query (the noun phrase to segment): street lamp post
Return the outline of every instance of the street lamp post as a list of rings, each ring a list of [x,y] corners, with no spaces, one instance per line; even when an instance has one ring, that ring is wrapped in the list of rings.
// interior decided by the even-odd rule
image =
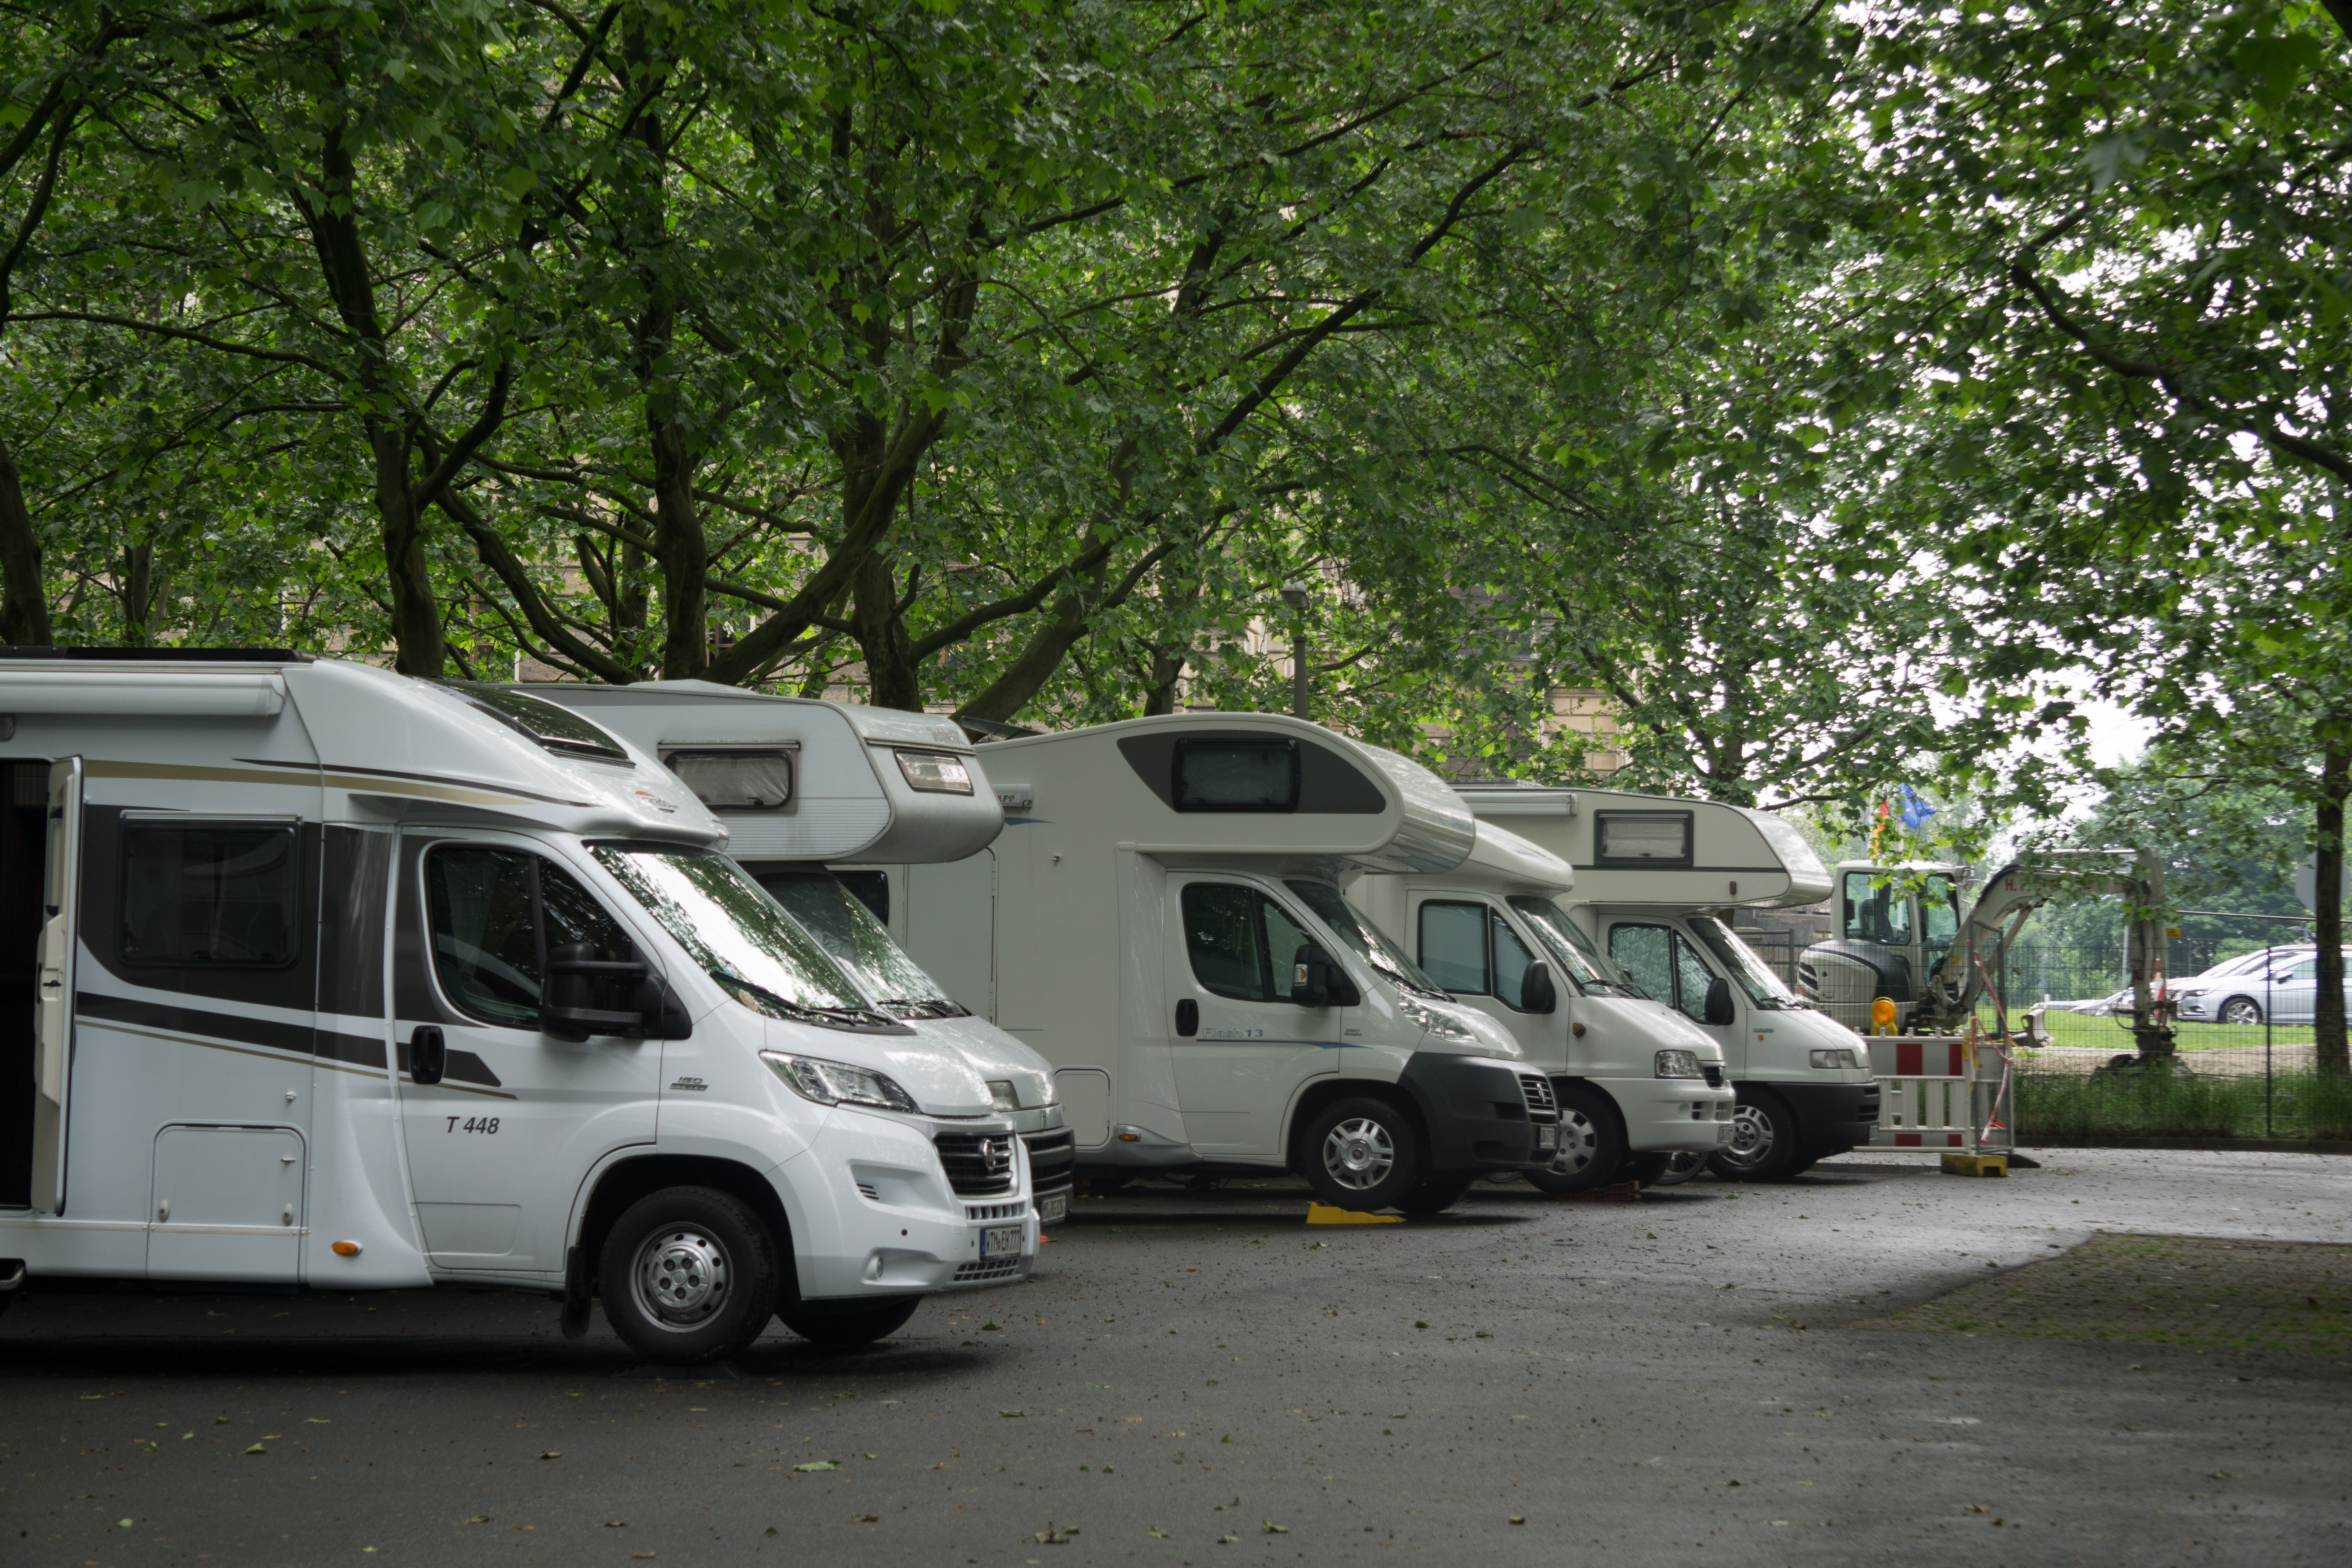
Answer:
[[[1308,658],[1309,650],[1304,616],[1309,601],[1309,591],[1304,582],[1291,581],[1281,585],[1280,596],[1295,616],[1291,650],[1294,664],[1292,715],[1302,720],[1307,719],[1309,685]]]

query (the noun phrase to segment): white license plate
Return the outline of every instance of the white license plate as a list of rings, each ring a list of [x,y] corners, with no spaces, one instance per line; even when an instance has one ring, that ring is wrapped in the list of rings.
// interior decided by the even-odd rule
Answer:
[[[1536,1131],[1536,1149],[1539,1152],[1556,1151],[1559,1147],[1559,1129],[1555,1126],[1540,1126]]]
[[[1038,1204],[1041,1224],[1049,1225],[1059,1223],[1066,1217],[1068,1203],[1068,1194],[1059,1194],[1040,1199]]]
[[[982,1240],[981,1255],[983,1259],[1018,1255],[1022,1250],[1023,1226],[984,1227],[981,1233]]]
[[[1733,1124],[1724,1123],[1717,1126],[1717,1142],[1723,1145],[1732,1141]]]

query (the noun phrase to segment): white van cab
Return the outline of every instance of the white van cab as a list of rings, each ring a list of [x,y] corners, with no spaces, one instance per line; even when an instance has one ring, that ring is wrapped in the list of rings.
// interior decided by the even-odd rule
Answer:
[[[1459,863],[1475,838],[1470,814],[1436,776],[1409,760],[1298,721],[1276,715],[1202,713],[1152,718],[989,743],[981,753],[1006,812],[1006,832],[990,850],[953,865],[881,865],[913,953],[924,967],[1054,1064],[1084,1177],[1300,1172],[1323,1201],[1349,1208],[1433,1213],[1454,1203],[1478,1174],[1549,1164],[1555,1131],[1549,1082],[1493,1019],[1454,1000],[1339,892],[1351,872],[1433,870]]]
[[[1675,1154],[1712,1154],[1733,1134],[1734,1102],[1720,1044],[1685,1016],[1648,996],[1576,926],[1561,905],[1572,898],[1578,874],[1567,861],[1517,834],[1480,820],[1471,854],[1456,868],[1431,873],[1365,875],[1349,883],[1347,896],[1379,925],[1399,931],[1423,973],[1462,1002],[1480,1009],[1514,1036],[1529,1060],[1551,1076],[1560,1120],[1560,1148],[1549,1167],[1528,1174],[1531,1184],[1554,1194],[1589,1190],[1628,1175],[1650,1183],[1661,1178]]]
[[[728,851],[876,1000],[875,1005],[927,1042],[960,1052],[988,1083],[995,1110],[1011,1119],[1029,1155],[1034,1197],[1043,1224],[1064,1218],[1072,1189],[1073,1147],[1046,1060],[955,999],[894,938],[887,878],[876,871],[837,872],[835,863],[879,860],[901,865],[962,860],[987,847],[1003,829],[1003,814],[962,731],[947,717],[753,692],[708,682],[679,680],[613,687],[549,683],[517,688],[581,713],[659,758],[729,829]]]
[[[1547,788],[1504,783],[1462,785],[1460,794],[1483,822],[1495,820],[1559,855],[1576,869],[1570,910],[1597,945],[1648,994],[1682,1013],[1720,1046],[1737,1096],[1730,1139],[1708,1159],[1719,1177],[1763,1181],[1787,1179],[1823,1157],[1869,1144],[1881,1092],[1854,1035],[1797,996],[1722,918],[1731,910],[1817,903],[1831,892],[1831,876],[1797,827],[1769,813],[1721,803],[1612,791]]]
[[[0,660],[0,920],[40,941],[25,1002],[0,1029],[0,1078],[34,1088],[0,1131],[0,1284],[48,1276],[348,1291],[455,1283],[534,1290],[562,1300],[565,1333],[584,1332],[592,1294],[625,1342],[654,1360],[700,1363],[733,1354],[776,1317],[816,1340],[856,1343],[894,1331],[927,1292],[1024,1279],[1036,1252],[1024,1158],[979,1073],[890,1016],[719,849],[726,829],[651,757],[570,711],[499,687],[434,682],[278,650],[10,650]]]

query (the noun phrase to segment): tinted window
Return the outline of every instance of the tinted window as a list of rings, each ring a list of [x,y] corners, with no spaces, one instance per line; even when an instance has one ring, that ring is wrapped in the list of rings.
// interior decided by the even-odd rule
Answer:
[[[123,885],[120,954],[125,964],[202,968],[284,968],[295,962],[299,947],[299,847],[296,826],[132,822],[122,829]]]
[[[1525,946],[1499,915],[1490,911],[1494,994],[1507,1005],[1516,1010],[1525,1010],[1523,988],[1527,970],[1533,960]]]
[[[1949,879],[1940,875],[1932,875],[1926,878],[1919,894],[1920,921],[1923,944],[1936,948],[1947,948],[1958,938],[1959,922],[1955,892]]]
[[[1706,996],[1715,976],[1692,944],[1679,934],[1663,926],[1621,924],[1611,928],[1610,955],[1653,996],[1664,1001],[1696,1020],[1704,1020]]]
[[[1388,981],[1402,989],[1442,996],[1442,989],[1384,932],[1358,911],[1333,884],[1295,878],[1284,884],[1348,946]]]
[[[1606,866],[1690,866],[1693,813],[1684,812],[1600,812],[1595,816],[1595,864]]]
[[[1419,956],[1421,968],[1440,986],[1452,993],[1484,994],[1489,992],[1486,942],[1486,909],[1476,903],[1424,901],[1420,910]]]
[[[1896,885],[1873,886],[1873,874],[1868,872],[1846,872],[1843,898],[1844,938],[1891,946],[1906,946],[1910,941],[1910,910],[1908,898]]]
[[[768,873],[758,878],[761,887],[843,966],[883,1011],[900,1016],[952,1017],[965,1013],[896,942],[867,904],[843,878],[824,870]]]
[[[1292,812],[1298,800],[1299,765],[1297,743],[1285,738],[1178,741],[1172,758],[1171,801],[1178,811]]]
[[[488,717],[553,752],[618,763],[629,762],[627,752],[613,736],[576,712],[509,688],[469,681],[446,680],[438,682]]]
[[[617,923],[580,883],[558,866],[526,851],[486,847],[442,847],[427,859],[426,884],[435,965],[445,993],[458,1008],[489,1022],[518,1027],[538,1026],[547,955],[551,950],[586,947],[581,956],[600,962],[626,962],[640,955]],[[606,1011],[635,1011],[636,983],[610,975],[590,979],[588,1007]]]
[[[1268,1000],[1273,990],[1263,931],[1255,912],[1263,896],[1239,885],[1195,882],[1182,889],[1181,905],[1187,945],[1195,978],[1204,988],[1216,994],[1242,1000]]]
[[[786,751],[680,751],[668,753],[664,760],[669,768],[705,805],[717,812],[780,811],[792,802],[794,779],[793,756]]]

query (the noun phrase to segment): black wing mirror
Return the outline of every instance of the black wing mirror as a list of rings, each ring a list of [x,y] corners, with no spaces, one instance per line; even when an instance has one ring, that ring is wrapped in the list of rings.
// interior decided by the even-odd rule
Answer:
[[[1738,1022],[1728,979],[1719,976],[1712,981],[1705,995],[1703,1022],[1710,1026],[1727,1026]]]
[[[1291,997],[1300,1006],[1313,1009],[1361,1005],[1361,994],[1344,971],[1317,944],[1309,943],[1301,945],[1294,953]]]
[[[582,942],[551,949],[541,1014],[542,1031],[556,1038],[576,1041],[593,1036],[646,1032],[647,1018],[643,1009],[626,1012],[589,1007],[592,980],[600,976],[647,984],[653,978],[648,965],[637,960],[612,961],[594,959],[594,945]]]
[[[1549,1015],[1556,1011],[1559,1004],[1558,991],[1546,962],[1538,961],[1530,963],[1521,980],[1521,1010],[1531,1014]]]

